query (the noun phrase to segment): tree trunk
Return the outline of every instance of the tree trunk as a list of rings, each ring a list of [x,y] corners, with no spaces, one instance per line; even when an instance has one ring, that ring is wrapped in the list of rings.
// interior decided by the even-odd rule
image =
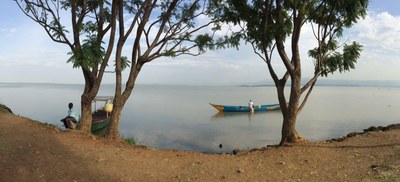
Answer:
[[[132,92],[135,85],[135,82],[140,71],[142,66],[141,64],[135,64],[132,69],[131,75],[132,73],[133,75],[134,76],[130,76],[127,82],[125,90],[121,95],[121,78],[120,71],[117,70],[116,79],[117,77],[116,90],[113,103],[113,111],[111,117],[112,121],[106,135],[106,137],[112,139],[116,139],[120,137],[119,132],[120,117],[124,106],[127,100],[130,96]]]
[[[294,110],[289,107],[289,108],[285,116],[284,117],[282,128],[282,137],[279,145],[283,146],[289,143],[297,143],[305,140],[297,133],[296,128],[296,124],[298,112],[296,110],[298,109],[294,109]]]
[[[120,137],[119,133],[120,117],[122,112],[123,106],[123,104],[121,100],[119,99],[115,100],[114,101],[114,105],[113,110],[111,116],[112,121],[108,129],[106,136],[106,138],[113,139],[117,139]]]
[[[80,124],[79,129],[87,133],[91,133],[92,113],[92,103],[97,94],[99,90],[102,78],[102,75],[98,77],[96,77],[96,75],[91,73],[89,69],[82,68],[82,72],[84,76],[85,80],[85,83],[84,90],[81,96],[81,120]]]
[[[81,97],[81,120],[79,129],[88,133],[91,133],[92,113],[92,109],[91,106],[93,98],[91,98],[91,96],[85,93],[83,93]]]
[[[123,109],[123,108],[125,101],[122,97],[122,67],[121,58],[122,50],[124,43],[126,39],[124,37],[124,26],[120,24],[120,37],[117,44],[116,55],[115,73],[116,79],[115,94],[113,102],[113,110],[111,116],[111,122],[106,133],[105,137],[111,139],[115,139],[120,138],[119,131],[120,116]],[[119,8],[120,10],[119,15],[120,21],[123,21],[123,6],[120,5]]]
[[[299,105],[301,97],[301,82],[300,84],[301,77],[297,75],[296,76],[291,78],[292,81],[291,85],[291,89],[289,102],[287,105],[287,109],[284,111],[282,111],[283,115],[282,136],[280,144],[281,146],[290,143],[295,143],[300,142],[305,140],[297,133],[296,129],[296,125],[297,117],[299,113]],[[280,95],[278,96],[284,95],[283,93],[277,95]],[[280,91],[283,92],[283,89]]]

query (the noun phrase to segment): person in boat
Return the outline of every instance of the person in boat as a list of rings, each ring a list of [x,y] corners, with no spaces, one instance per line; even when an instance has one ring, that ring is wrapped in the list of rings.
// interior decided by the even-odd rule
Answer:
[[[73,103],[69,103],[68,106],[68,114],[65,118],[60,121],[63,122],[66,129],[75,129],[77,126],[80,120],[80,116],[79,115],[73,108]]]
[[[254,104],[251,99],[248,104],[249,107],[251,112],[254,112]]]

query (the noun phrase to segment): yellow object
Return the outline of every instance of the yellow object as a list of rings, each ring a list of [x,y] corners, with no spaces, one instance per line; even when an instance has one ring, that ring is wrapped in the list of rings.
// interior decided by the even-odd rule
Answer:
[[[108,112],[108,113],[112,112],[113,108],[113,104],[110,103],[106,103],[104,109],[104,111]]]

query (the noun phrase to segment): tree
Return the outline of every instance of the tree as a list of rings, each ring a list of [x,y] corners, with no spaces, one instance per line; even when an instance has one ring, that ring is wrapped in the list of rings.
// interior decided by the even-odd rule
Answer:
[[[73,63],[73,68],[81,68],[85,83],[84,90],[81,96],[81,122],[80,129],[89,133],[91,128],[92,114],[91,105],[94,98],[97,94],[106,68],[113,49],[115,37],[116,25],[117,8],[109,2],[108,0],[15,0],[15,1],[23,13],[41,26],[52,40],[55,42],[67,45],[70,49],[71,58],[67,62]],[[70,18],[71,24],[63,22],[64,18]],[[108,39],[107,45],[103,42]],[[113,0],[114,5],[117,0]],[[109,33],[109,38],[105,35]],[[103,49],[104,45],[108,49]],[[69,11],[70,17],[67,15]]]
[[[365,18],[368,0],[304,0],[300,1],[294,0],[256,0],[249,2],[246,0],[227,0],[217,2],[218,6],[224,6],[224,22],[234,23],[236,25],[242,27],[241,31],[233,34],[242,38],[253,46],[254,52],[267,64],[268,70],[275,84],[283,118],[281,145],[298,142],[304,140],[298,133],[295,127],[298,115],[304,107],[317,80],[321,76],[325,76],[336,71],[343,72],[355,68],[355,63],[359,58],[363,47],[358,42],[346,43],[339,46],[339,39],[342,35],[345,28],[349,28],[361,18]],[[302,83],[302,61],[300,54],[300,47],[299,42],[303,26],[311,26],[313,31],[317,47],[311,49],[308,54],[309,58],[314,62],[314,72],[313,77],[304,83]],[[286,70],[284,74],[278,75],[273,63],[276,53],[279,57]],[[290,79],[290,94],[287,101],[284,91]],[[339,52],[340,47],[344,49]]]
[[[81,68],[85,81],[85,87],[81,99],[82,116],[81,123],[81,129],[90,132],[92,116],[91,104],[98,91],[109,60],[115,45],[115,63],[116,85],[113,111],[111,115],[112,121],[106,136],[110,138],[118,138],[120,115],[125,103],[130,96],[135,85],[136,79],[143,65],[161,57],[174,57],[186,54],[194,56],[200,55],[208,49],[221,48],[236,44],[235,40],[229,40],[221,38],[216,41],[213,40],[214,34],[202,33],[199,32],[213,25],[211,33],[221,28],[215,19],[208,19],[205,23],[195,26],[198,19],[213,14],[217,7],[205,0],[188,1],[184,0],[112,0],[112,4],[107,0],[15,0],[22,11],[29,17],[43,27],[50,38],[55,42],[68,45],[71,50],[71,57],[67,62],[73,63],[73,68]],[[127,40],[133,40],[130,62],[126,56],[122,56],[122,51]],[[71,15],[71,30],[67,30],[63,24],[61,15],[68,11]],[[130,66],[130,71],[124,91],[122,93],[122,70]],[[118,40],[115,44],[116,36],[118,30]],[[132,18],[128,21],[124,21],[126,17]],[[108,39],[108,44],[103,43]],[[109,37],[105,36],[109,33]]]
[[[199,23],[198,18],[206,17],[213,14],[217,7],[205,0],[195,0],[191,1],[181,0],[172,0],[160,1],[155,0],[133,1],[125,1],[119,0],[118,5],[119,37],[116,48],[116,65],[115,69],[116,77],[116,83],[115,94],[113,104],[112,121],[108,131],[105,137],[112,138],[119,138],[119,132],[120,115],[126,102],[130,96],[134,88],[136,80],[141,70],[144,65],[161,57],[175,57],[183,55],[189,55],[196,56],[203,53],[207,50],[228,45],[223,38],[214,41],[214,34],[200,33],[213,25],[212,32],[219,30],[220,26],[216,22],[217,16],[212,16],[216,19],[210,19],[203,23]],[[133,38],[133,44],[130,49],[131,55],[130,59],[131,61],[130,72],[125,85],[125,89],[122,91],[122,71],[123,65],[121,60],[123,60],[122,51],[126,42],[129,38]],[[126,16],[132,19],[128,22],[124,21]],[[230,45],[234,45],[234,41],[229,41]]]

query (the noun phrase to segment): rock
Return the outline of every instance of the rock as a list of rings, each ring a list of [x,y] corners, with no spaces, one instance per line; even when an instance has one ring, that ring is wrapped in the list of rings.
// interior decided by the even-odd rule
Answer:
[[[352,133],[347,134],[347,137],[353,137],[358,135],[360,133],[356,132],[352,132]]]
[[[314,171],[309,173],[311,174],[309,175],[316,175],[318,173]]]
[[[281,165],[285,165],[287,164],[283,161],[279,161],[275,164]]]
[[[235,172],[240,173],[244,173],[246,171],[244,169],[240,168]]]
[[[231,152],[235,155],[236,155],[241,151],[239,149],[235,149]]]

